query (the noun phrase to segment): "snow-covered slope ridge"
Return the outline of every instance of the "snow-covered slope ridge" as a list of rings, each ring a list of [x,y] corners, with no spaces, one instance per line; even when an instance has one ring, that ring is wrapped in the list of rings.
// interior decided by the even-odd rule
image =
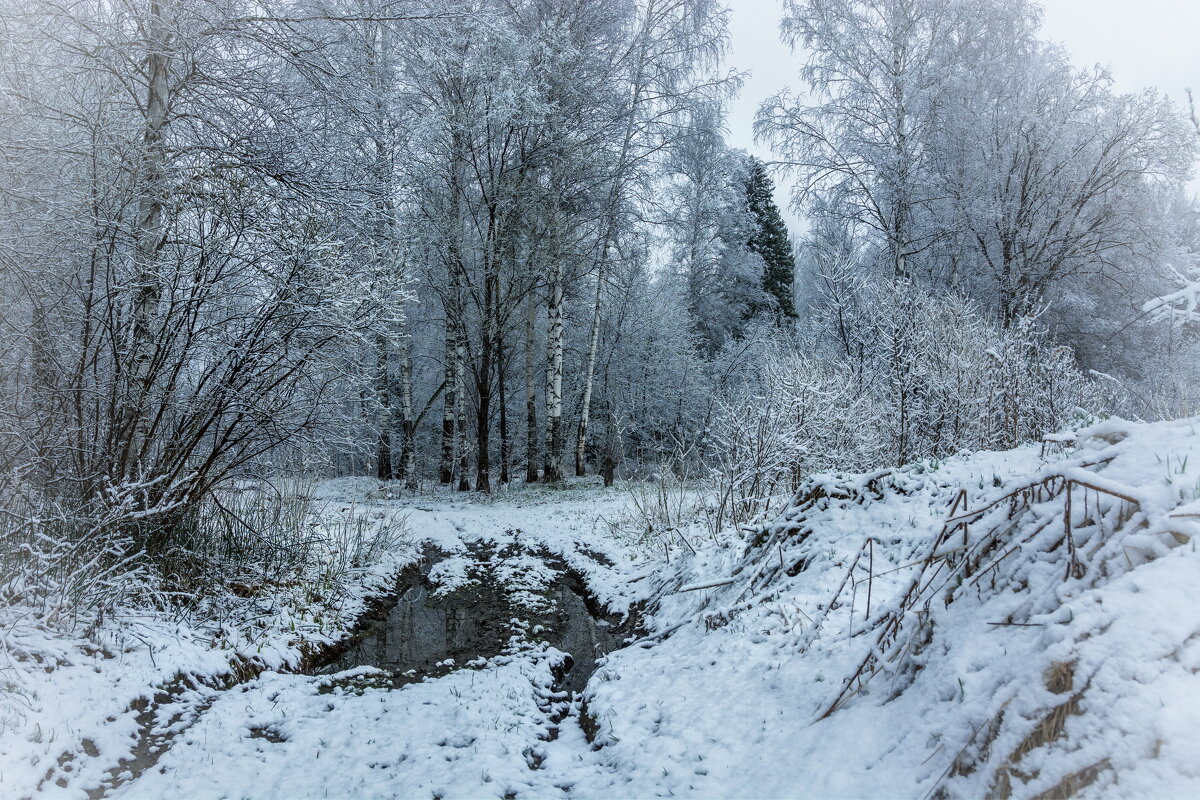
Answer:
[[[1002,453],[976,453],[939,464],[853,476],[825,475],[807,481],[784,512],[738,547],[709,546],[677,566],[653,617],[660,637],[613,655],[587,701],[611,763],[653,760],[663,766],[652,782],[690,795],[731,789],[744,796],[1196,796],[1200,789],[1200,630],[1200,558],[1194,545],[1200,522],[1200,419],[1153,424],[1109,420],[1045,444]]]

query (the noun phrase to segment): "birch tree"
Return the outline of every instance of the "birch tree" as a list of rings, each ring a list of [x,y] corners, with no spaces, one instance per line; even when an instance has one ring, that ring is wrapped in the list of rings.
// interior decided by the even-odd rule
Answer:
[[[871,229],[881,245],[880,264],[897,279],[907,277],[934,240],[923,219],[939,195],[930,179],[930,153],[926,146],[937,120],[948,67],[955,57],[953,31],[966,7],[951,0],[787,0],[781,28],[784,41],[796,51],[809,54],[800,74],[811,88],[812,101],[784,90],[761,105],[754,129],[780,153],[786,166],[798,174],[797,201],[802,202],[819,192],[838,197],[838,213]]]
[[[1181,115],[1152,90],[1131,96],[1113,93],[1111,77],[1103,70],[1075,70],[1060,49],[1028,38],[1022,42],[989,37],[978,68],[962,71],[954,102],[945,109],[942,127],[931,144],[939,154],[939,174],[951,203],[952,218],[941,223],[949,231],[960,225],[965,237],[957,237],[968,272],[955,280],[979,299],[993,298],[997,316],[1008,326],[1050,297],[1053,288],[1067,278],[1082,274],[1096,276],[1147,267],[1160,249],[1155,198],[1186,175],[1194,153]]]
[[[708,0],[645,0],[637,6],[634,34],[618,65],[628,98],[621,108],[603,212],[604,225],[596,265],[596,287],[576,438],[575,471],[578,476],[585,473],[585,458],[601,320],[605,272],[616,251],[618,235],[632,204],[629,190],[642,182],[655,154],[672,135],[670,122],[680,119],[696,103],[734,84],[731,77],[714,73],[727,43],[725,11]]]

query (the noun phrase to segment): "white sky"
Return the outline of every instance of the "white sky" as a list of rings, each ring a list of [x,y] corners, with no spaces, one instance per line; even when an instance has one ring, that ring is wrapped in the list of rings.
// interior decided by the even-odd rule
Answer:
[[[1118,91],[1132,91],[1154,86],[1182,105],[1186,102],[1185,88],[1190,87],[1200,96],[1200,0],[1044,0],[1043,36],[1063,44],[1077,66],[1104,64],[1110,66]],[[803,56],[792,54],[778,39],[778,22],[782,12],[782,0],[726,0],[732,11],[730,23],[732,40],[729,67],[750,72],[739,97],[731,103],[728,123],[730,144],[747,149],[767,161],[772,157],[768,148],[753,144],[752,121],[759,102],[783,87],[803,88],[798,73]],[[776,199],[782,207],[789,199],[779,192]],[[795,216],[784,210],[795,231]]]

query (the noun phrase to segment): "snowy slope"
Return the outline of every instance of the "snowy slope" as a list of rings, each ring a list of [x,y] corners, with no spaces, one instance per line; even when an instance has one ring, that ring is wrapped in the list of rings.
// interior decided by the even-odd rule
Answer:
[[[1200,676],[1200,606],[1194,601],[1200,566],[1192,541],[1200,531],[1200,441],[1195,420],[1151,425],[1109,421],[1078,433],[1078,445],[1044,463],[1037,447],[954,459],[933,469],[815,478],[799,492],[792,508],[731,554],[710,550],[678,572],[677,588],[731,576],[734,583],[711,590],[666,594],[655,621],[672,635],[650,647],[626,649],[610,657],[607,682],[594,681],[588,705],[599,724],[602,753],[628,773],[624,794],[855,797],[1102,795],[1195,796],[1200,790]],[[1073,480],[1069,541],[1064,523],[1067,479]],[[1070,542],[1079,566],[1071,569]]]

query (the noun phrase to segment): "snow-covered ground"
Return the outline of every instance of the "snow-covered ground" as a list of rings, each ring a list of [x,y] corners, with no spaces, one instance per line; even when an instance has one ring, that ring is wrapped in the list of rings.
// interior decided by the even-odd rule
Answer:
[[[261,586],[244,598],[231,595],[206,597],[189,613],[134,600],[68,628],[49,626],[19,602],[0,610],[0,784],[2,796],[23,797],[39,794],[79,798],[119,777],[122,761],[144,759],[146,749],[160,749],[159,737],[191,722],[221,687],[262,670],[295,670],[314,652],[345,637],[372,597],[389,591],[399,570],[418,556],[415,546],[401,542],[369,564],[341,572],[337,585],[318,586],[314,575],[333,573],[317,563],[304,580],[277,586]],[[377,532],[402,526],[402,515],[377,509],[368,523]],[[334,523],[359,513],[358,509],[330,505],[322,509],[321,517]]]
[[[136,796],[290,796],[286,781],[277,785],[239,769],[233,753],[195,752],[194,742],[222,729],[231,702],[239,722],[233,735],[223,732],[212,738],[236,749],[239,730],[251,745],[265,741],[248,735],[254,698],[274,697],[272,686],[294,684],[302,694],[314,693],[321,678],[295,675],[306,655],[345,636],[372,597],[388,592],[403,568],[418,561],[429,545],[446,557],[435,565],[438,582],[448,590],[470,579],[470,545],[514,545],[522,552],[497,564],[513,591],[535,588],[556,576],[529,553],[551,554],[586,581],[589,592],[618,616],[651,591],[650,581],[638,590],[637,570],[628,548],[611,535],[604,515],[621,515],[627,495],[573,483],[564,489],[533,488],[484,502],[451,494],[384,499],[388,491],[372,480],[337,480],[318,486],[318,499],[326,516],[364,516],[378,526],[404,525],[408,540],[379,561],[351,574],[336,593],[336,608],[307,606],[299,594],[282,591],[258,598],[234,620],[197,624],[195,620],[171,619],[147,609],[128,610],[90,630],[66,636],[7,619],[3,646],[10,659],[2,700],[8,718],[0,733],[0,786],[5,796],[83,797],[100,786]],[[542,703],[542,716],[560,713],[543,697],[562,654],[542,647],[498,659],[488,668],[397,691],[395,696],[406,709],[410,693],[432,692],[442,710],[454,717],[463,685],[473,685],[493,702],[476,705],[473,718],[486,718],[535,743],[542,730],[519,700]],[[216,770],[209,783],[194,776],[170,786],[154,786],[160,770],[125,785],[146,764],[146,750],[172,750],[161,764],[172,775],[225,758],[236,768]],[[337,742],[342,749],[326,753],[324,763],[344,769],[371,745],[338,728],[335,715],[315,726],[320,738]],[[438,741],[472,726],[429,719],[415,729]],[[358,790],[326,783],[310,790],[321,796],[374,796],[369,780]],[[249,670],[264,670],[263,677],[230,691],[225,688]],[[408,720],[429,715],[430,702],[424,699],[406,713]],[[430,779],[425,775],[395,788],[401,796]],[[339,701],[340,693],[321,695],[320,710]],[[513,767],[527,770],[521,746]],[[292,765],[280,762],[281,775],[296,773]],[[150,717],[131,712],[149,705]],[[120,763],[133,760],[134,770],[122,768]]]
[[[218,692],[203,716],[180,735],[153,770],[114,792],[115,797],[470,797],[553,796],[592,775],[591,785],[610,786],[621,778],[596,758],[578,723],[579,701],[555,686],[563,653],[544,644],[526,640],[474,667],[396,689],[372,683],[373,669],[312,677],[271,672],[230,692]],[[439,592],[450,593],[472,581],[477,567],[472,545],[517,552],[490,565],[514,593],[534,609],[545,586],[558,577],[539,554],[554,556],[585,581],[589,594],[618,616],[650,598],[660,585],[660,562],[641,560],[626,539],[614,537],[605,518],[627,514],[625,494],[573,483],[568,489],[530,489],[484,502],[450,496],[367,501],[382,508],[403,507],[415,542],[431,546],[442,555],[429,574]],[[347,502],[378,495],[374,483],[338,481],[322,487],[328,499]]]
[[[394,570],[429,544],[441,554],[430,579],[449,592],[479,575],[479,544],[507,554],[488,566],[532,604],[565,567],[582,577],[592,595],[617,615],[641,609],[643,631],[604,660],[580,697],[561,690],[562,654],[528,631],[482,663],[394,689],[369,668],[336,675],[289,675],[283,649],[261,676],[232,688],[188,687],[156,727],[175,733],[153,767],[110,792],[116,797],[751,797],[1196,796],[1200,791],[1200,638],[1200,560],[1192,543],[1200,528],[1200,422],[1187,420],[1146,426],[1110,420],[1078,433],[1077,441],[970,455],[896,471],[814,477],[778,518],[754,531],[711,536],[699,523],[679,532],[697,551],[676,547],[670,561],[615,534],[608,522],[628,513],[625,494],[592,486],[516,491],[486,502],[451,496],[386,499],[377,483],[338,481],[321,487],[332,506],[407,517],[412,543],[386,567]],[[3,740],[1,785],[28,794],[52,758],[86,733],[93,742],[65,783],[43,782],[42,794],[81,797],[129,743],[136,721],[116,713],[135,690],[174,670],[219,672],[227,656],[184,643],[150,663],[146,648],[127,647],[110,660],[70,653],[38,690],[42,742]],[[94,719],[117,715],[98,739]],[[42,693],[62,690],[59,705]]]

